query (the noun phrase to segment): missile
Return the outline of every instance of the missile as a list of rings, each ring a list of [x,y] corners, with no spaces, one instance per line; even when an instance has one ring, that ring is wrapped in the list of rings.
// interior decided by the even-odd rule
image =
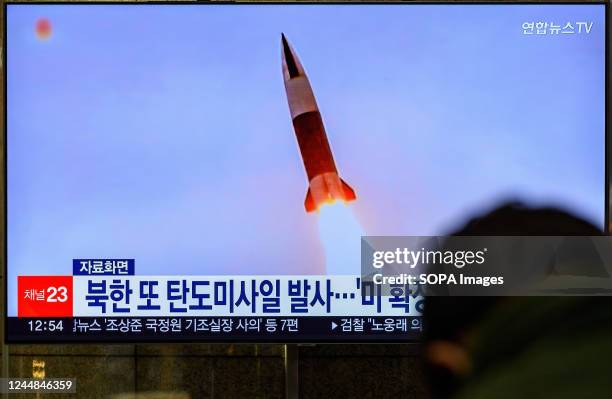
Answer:
[[[348,202],[356,199],[356,195],[353,189],[343,180],[339,176],[316,101],[306,73],[294,50],[282,33],[282,69],[286,93],[291,117],[309,183],[305,201],[305,207],[307,212],[318,210],[324,203],[332,203],[337,200]]]

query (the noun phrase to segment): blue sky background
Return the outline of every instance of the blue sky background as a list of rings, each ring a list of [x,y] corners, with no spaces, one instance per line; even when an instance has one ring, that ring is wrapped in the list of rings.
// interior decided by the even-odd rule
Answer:
[[[9,282],[18,275],[71,273],[71,258],[135,258],[138,274],[308,274],[324,272],[324,257],[315,215],[303,212],[307,182],[290,119],[281,74],[280,33],[285,31],[306,69],[319,104],[341,176],[356,190],[358,197],[352,208],[366,235],[439,235],[504,199],[517,198],[534,205],[559,205],[603,226],[604,199],[604,6],[416,6],[247,5],[174,6],[8,5],[8,246]],[[589,35],[524,36],[520,25],[525,21],[594,22]],[[37,40],[34,29],[37,18],[49,18],[54,31],[50,40]],[[9,284],[9,298],[13,298],[16,284]]]

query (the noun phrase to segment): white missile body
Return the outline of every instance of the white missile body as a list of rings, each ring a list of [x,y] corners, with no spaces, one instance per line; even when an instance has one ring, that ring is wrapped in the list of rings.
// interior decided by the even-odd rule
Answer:
[[[291,117],[309,182],[309,186],[305,201],[305,207],[307,212],[318,210],[324,203],[331,203],[338,199],[347,202],[357,199],[354,190],[344,181],[339,176],[316,101],[305,71],[294,50],[282,34],[282,69],[287,98]]]

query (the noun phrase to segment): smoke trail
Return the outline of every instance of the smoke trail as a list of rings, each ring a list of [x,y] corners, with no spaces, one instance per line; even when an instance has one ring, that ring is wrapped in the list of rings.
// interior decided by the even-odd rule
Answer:
[[[326,275],[361,275],[360,258],[360,245],[361,237],[364,233],[362,228],[355,217],[350,206],[341,202],[337,202],[332,205],[325,205],[320,208],[318,221],[319,233],[325,251]]]

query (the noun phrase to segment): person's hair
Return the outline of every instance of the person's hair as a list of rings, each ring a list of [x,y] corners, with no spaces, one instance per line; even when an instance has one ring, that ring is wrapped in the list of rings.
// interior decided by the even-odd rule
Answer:
[[[450,235],[461,236],[593,236],[602,235],[603,231],[590,223],[559,209],[551,208],[529,208],[520,203],[512,202],[503,205],[486,214],[474,218]],[[424,346],[432,341],[441,340],[458,342],[462,335],[483,318],[500,299],[499,297],[454,297],[432,296],[426,298],[423,317],[424,333]],[[450,371],[426,364],[426,368],[431,384],[432,394],[436,397],[447,397],[457,388],[457,379]]]

